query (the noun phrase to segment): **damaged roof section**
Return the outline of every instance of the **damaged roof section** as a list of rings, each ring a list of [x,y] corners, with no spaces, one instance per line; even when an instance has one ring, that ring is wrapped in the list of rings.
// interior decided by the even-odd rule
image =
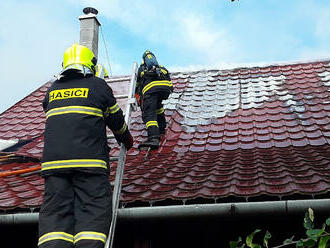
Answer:
[[[139,206],[243,201],[325,198],[329,197],[330,187],[330,68],[329,61],[314,62],[227,70],[209,70],[181,73],[173,73],[174,92],[165,103],[165,112],[168,123],[166,135],[162,140],[160,149],[150,153],[146,160],[144,152],[137,151],[137,145],[146,138],[146,134],[140,111],[132,112],[131,131],[135,139],[134,148],[128,152],[125,168],[121,201],[126,206]],[[43,97],[50,84],[47,83],[15,105],[0,115],[0,139],[34,140],[19,148],[14,154],[36,158],[41,158],[43,143],[43,133],[45,118],[41,105]],[[37,173],[26,177],[14,176],[0,179],[0,208],[37,207],[41,205],[43,182]],[[127,93],[130,77],[112,77],[108,82],[116,95],[122,95]],[[12,189],[11,180],[27,184],[34,189],[31,194],[27,193],[28,188],[22,187],[22,191]],[[119,149],[114,143],[110,143],[112,156],[118,155]],[[13,163],[0,168],[2,171],[11,170],[19,166]],[[112,162],[110,180],[114,180],[116,164]],[[126,103],[121,98],[118,103],[124,110]],[[22,167],[36,166],[40,163],[27,164]]]

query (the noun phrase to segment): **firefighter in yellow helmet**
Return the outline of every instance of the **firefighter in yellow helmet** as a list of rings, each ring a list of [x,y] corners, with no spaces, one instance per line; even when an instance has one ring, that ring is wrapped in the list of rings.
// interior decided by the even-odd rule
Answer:
[[[97,64],[96,67],[96,72],[95,76],[98,77],[102,78],[103,79],[109,78],[106,68],[100,64]]]
[[[139,67],[137,78],[137,84],[135,93],[142,111],[142,118],[147,130],[148,135],[147,140],[139,144],[139,149],[144,148],[157,149],[160,144],[160,135],[165,134],[166,122],[162,101],[168,98],[173,91],[173,87],[168,70],[163,66],[159,65],[154,54],[148,50],[142,56],[143,61]]]
[[[85,46],[84,46],[77,44],[73,44],[73,45],[66,49],[66,50],[63,56],[63,63],[62,65],[63,69],[60,74],[61,76],[65,76],[77,74],[83,74],[84,76],[85,77],[89,75],[94,75],[96,71],[95,65],[97,64],[97,60],[91,50]]]
[[[124,120],[123,112],[116,102],[111,89],[104,80],[95,76],[96,60],[91,50],[82,45],[74,44],[65,51],[63,58],[63,68],[58,79],[49,87],[42,104],[46,114],[46,123],[44,135],[44,145],[41,174],[45,179],[45,190],[44,199],[39,216],[39,248],[60,247],[64,248],[79,247],[96,247],[103,248],[106,241],[111,219],[112,200],[109,179],[109,148],[107,144],[106,125],[111,129],[119,143],[123,143],[128,150],[133,146],[133,139]]]

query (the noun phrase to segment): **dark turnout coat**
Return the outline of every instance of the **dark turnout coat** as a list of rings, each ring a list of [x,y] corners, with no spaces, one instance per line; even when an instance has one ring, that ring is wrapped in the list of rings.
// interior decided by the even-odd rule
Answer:
[[[42,176],[49,175],[58,172],[77,171],[95,173],[99,174],[108,173],[109,169],[109,149],[107,144],[106,125],[112,130],[118,142],[124,142],[130,135],[121,110],[114,97],[111,89],[103,79],[92,76],[87,78],[81,77],[70,78],[65,80],[56,80],[48,90],[43,102],[43,107],[46,113],[46,125],[44,137],[44,146],[42,164]]]
[[[138,70],[137,80],[136,93],[138,93],[143,98],[146,94],[150,94],[156,92],[160,93],[163,97],[163,99],[167,99],[170,94],[173,90],[173,85],[171,81],[170,74],[166,68],[162,66],[158,66],[153,70],[149,71],[147,70],[145,65],[141,64]]]

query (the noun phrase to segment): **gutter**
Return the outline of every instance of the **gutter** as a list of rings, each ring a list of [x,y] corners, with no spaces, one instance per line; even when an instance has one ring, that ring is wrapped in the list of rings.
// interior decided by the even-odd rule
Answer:
[[[118,218],[122,221],[161,220],[165,220],[183,218],[187,219],[198,218],[246,218],[254,216],[263,217],[270,217],[298,215],[303,214],[311,207],[316,214],[325,214],[330,216],[330,199],[322,199],[318,200],[296,200],[278,201],[256,202],[227,203],[217,204],[205,204],[193,205],[173,206],[151,207],[130,208],[118,210]]]
[[[330,215],[330,199],[318,199],[316,200],[296,200],[278,201],[256,202],[209,204],[185,205],[151,207],[139,207],[118,209],[118,217],[120,221],[128,221],[132,222],[139,221],[157,220],[184,219],[207,218],[247,218],[256,215],[259,217],[268,217],[287,216],[304,214],[308,208],[312,208],[317,215],[323,214]],[[0,225],[12,225],[37,224],[39,215],[38,213],[21,213],[17,214],[10,214],[0,215]]]
[[[0,215],[0,226],[3,225],[19,225],[32,224],[36,224],[38,223],[39,215],[38,213],[19,213],[17,214],[6,214]]]

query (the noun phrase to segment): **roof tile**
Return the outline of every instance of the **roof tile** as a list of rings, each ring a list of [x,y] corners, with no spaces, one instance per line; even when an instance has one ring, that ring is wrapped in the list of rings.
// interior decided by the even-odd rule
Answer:
[[[123,182],[122,199],[124,203],[139,201],[151,202],[169,199],[186,201],[195,198],[225,199],[233,196],[246,198],[265,195],[288,197],[298,194],[307,195],[321,194],[330,191],[329,176],[330,172],[330,71],[329,62],[315,62],[298,64],[226,70],[222,71],[218,70],[181,73],[173,73],[174,92],[165,103],[165,112],[168,124],[166,135],[159,150],[150,152],[145,162],[143,158],[146,153],[137,151],[137,144],[147,137],[140,110],[132,114],[131,132],[135,139],[134,148],[128,152]],[[45,125],[45,117],[40,103],[50,83],[49,82],[0,115],[0,139],[27,139],[34,138],[32,142],[19,149],[17,154],[36,158],[41,158],[43,144],[43,132]],[[37,175],[22,177],[16,176],[0,179],[0,209],[23,207],[36,207],[41,205],[44,181]],[[116,94],[126,94],[129,77],[112,79],[111,87]],[[3,165],[1,169],[12,170],[28,166],[35,166],[39,163],[24,165],[24,163]],[[110,155],[118,154],[119,150],[113,142]],[[111,180],[113,180],[117,163],[112,163]],[[118,104],[125,107],[125,102],[121,99]]]

